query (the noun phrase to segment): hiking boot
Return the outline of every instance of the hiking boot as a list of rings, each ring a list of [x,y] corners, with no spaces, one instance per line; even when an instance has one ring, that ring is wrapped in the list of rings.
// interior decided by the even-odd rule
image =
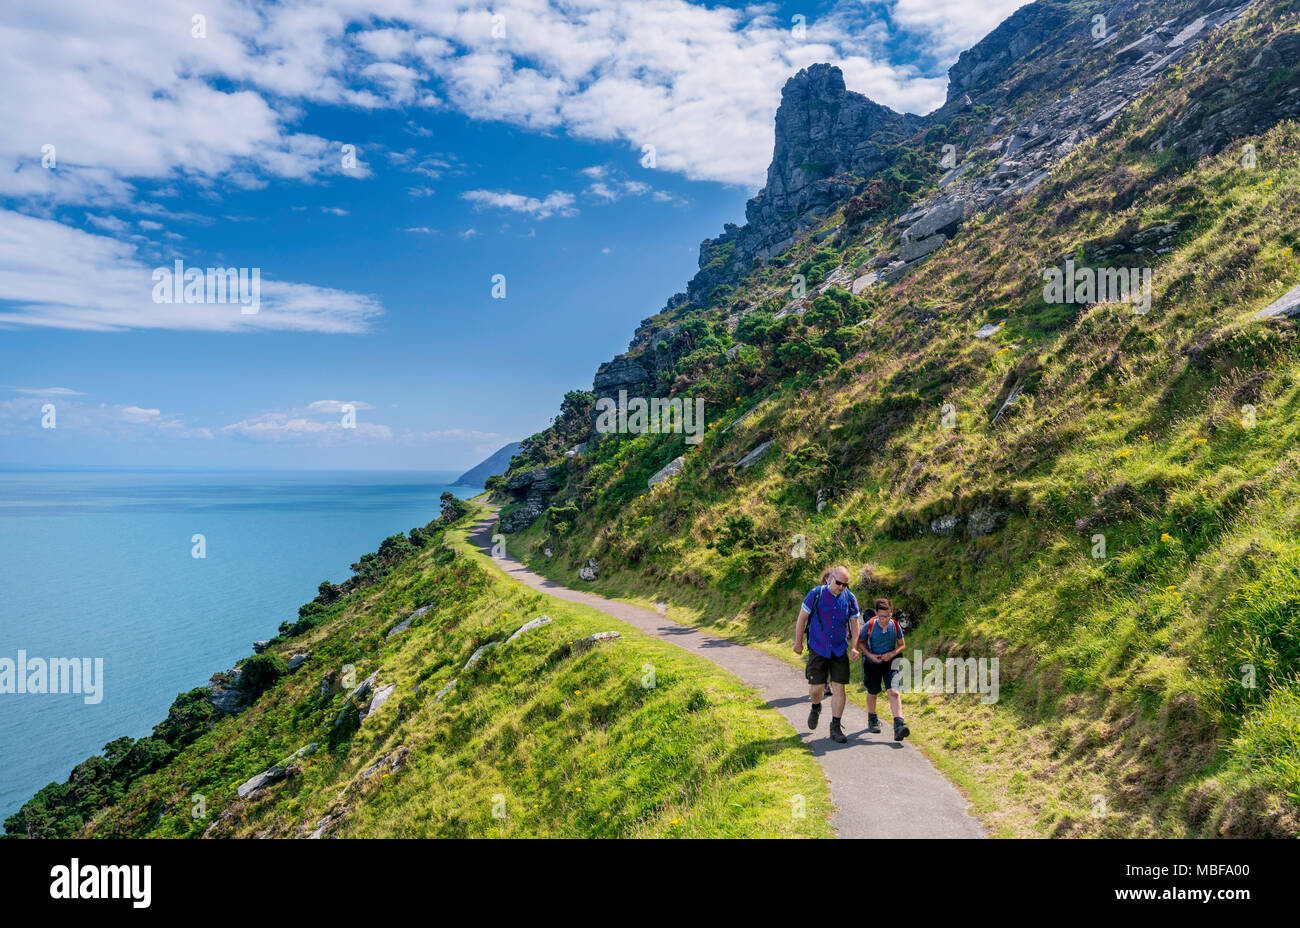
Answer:
[[[830,738],[837,743],[845,743],[847,738],[842,729],[841,722],[837,719],[832,719],[829,729]]]
[[[894,721],[894,741],[901,741],[910,734],[910,729],[902,718],[896,718]]]
[[[874,714],[870,714],[868,724],[867,731],[870,733],[880,733],[881,731],[878,717]]]
[[[808,726],[810,730],[816,729],[819,722],[821,708],[820,704],[815,703],[811,706],[808,718]]]

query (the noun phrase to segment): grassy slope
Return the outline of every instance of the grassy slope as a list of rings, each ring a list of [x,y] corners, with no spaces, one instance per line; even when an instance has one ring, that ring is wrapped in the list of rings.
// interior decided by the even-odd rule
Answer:
[[[551,599],[509,582],[465,541],[464,528],[447,533],[449,548],[430,548],[403,564],[378,586],[364,590],[332,620],[282,648],[285,657],[306,647],[313,657],[241,715],[224,719],[164,768],[141,781],[117,804],[95,817],[86,830],[93,835],[199,836],[215,821],[214,836],[302,836],[326,815],[340,811],[330,836],[828,836],[830,804],[821,769],[776,713],[718,668],[586,608]],[[322,732],[343,705],[343,695],[320,697],[321,674],[348,663],[355,665],[357,682],[377,669],[379,685],[398,684],[393,698],[352,734],[329,743]],[[323,746],[291,777],[241,802],[235,796],[236,785],[313,740]],[[542,613],[555,621],[485,655],[471,672],[460,669],[479,644],[505,636]],[[609,629],[624,636],[578,656],[547,661],[559,645]],[[433,600],[437,605],[407,632],[387,641],[385,632],[417,607]],[[404,766],[362,777],[363,770],[402,747],[410,749]],[[207,816],[191,817],[194,794],[206,796]],[[434,694],[456,675],[460,681],[441,703]],[[793,817],[795,796],[804,796],[806,816]],[[655,686],[642,686],[652,667]]]
[[[571,584],[589,555],[601,561],[600,593],[671,604],[671,615],[785,654],[798,597],[830,562],[864,564],[859,590],[889,592],[922,615],[912,642],[932,653],[1002,658],[1003,695],[996,708],[980,707],[969,697],[929,697],[915,727],[918,739],[1003,833],[1069,835],[1294,835],[1300,807],[1300,505],[1297,489],[1300,352],[1293,322],[1254,322],[1252,314],[1300,280],[1293,248],[1300,216],[1300,128],[1288,122],[1254,139],[1259,167],[1243,169],[1236,147],[1199,164],[1178,164],[1148,147],[1161,122],[1216,66],[1248,54],[1271,25],[1260,10],[1227,37],[1192,56],[1098,139],[1077,149],[1043,186],[998,215],[976,219],[912,275],[856,305],[874,324],[836,338],[843,361],[816,375],[780,373],[770,346],[744,349],[735,362],[704,369],[691,386],[711,398],[710,430],[676,481],[647,492],[644,478],[684,449],[679,436],[611,440],[569,468],[582,513],[561,529],[541,522],[510,544],[536,568]],[[1132,222],[1144,226],[1172,219],[1182,223],[1172,251],[1137,262],[1154,267],[1153,310],[1139,317],[1122,305],[1064,306],[1043,303],[1041,269]],[[982,502],[1010,512],[1006,528],[982,538],[936,536],[923,530],[939,514],[965,515]],[[793,266],[829,246],[808,241],[796,247],[783,268],[759,271],[709,318],[764,300]],[[882,223],[836,248],[850,263],[865,259],[894,233]],[[724,466],[770,437],[780,450],[741,475]],[[990,420],[1014,384],[1024,382],[1025,397],[994,427]],[[1008,318],[996,339],[973,340],[976,326]],[[722,428],[761,398],[759,413],[728,433]],[[834,488],[835,504],[816,513],[815,492]],[[957,410],[957,428],[940,428],[944,402]],[[1094,534],[1106,535],[1107,557],[1091,557]],[[1242,686],[1242,664],[1254,665],[1257,686]],[[806,538],[806,558],[792,556],[796,534]],[[1246,404],[1256,408],[1253,428],[1243,423]],[[817,339],[806,325],[794,337]]]

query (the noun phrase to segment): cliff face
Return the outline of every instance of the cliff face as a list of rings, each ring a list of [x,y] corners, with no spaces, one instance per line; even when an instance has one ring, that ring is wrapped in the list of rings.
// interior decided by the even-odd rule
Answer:
[[[646,396],[674,388],[679,360],[697,346],[684,332],[682,322],[727,305],[731,327],[761,302],[728,299],[765,262],[785,253],[842,209],[846,220],[836,242],[859,229],[846,206],[866,198],[874,216],[890,219],[879,254],[861,266],[840,265],[831,280],[813,280],[808,285],[833,283],[858,294],[873,286],[889,285],[944,246],[972,216],[999,211],[1040,186],[1070,151],[1113,126],[1127,107],[1217,31],[1243,16],[1254,0],[1200,0],[1166,5],[1123,0],[1097,14],[1054,0],[1040,0],[1017,11],[952,64],[946,104],[925,117],[897,113],[847,88],[839,67],[816,63],[788,79],[775,118],[775,144],[764,187],[747,204],[745,225],[726,224],[722,235],[701,243],[698,274],[660,312],[640,325],[625,353],[601,365],[594,378],[595,397]],[[1144,132],[1140,145],[1197,159],[1220,150],[1234,138],[1261,131],[1300,112],[1300,98],[1290,77],[1298,41],[1295,32],[1281,28],[1243,67],[1201,84],[1182,105]],[[788,287],[765,292],[763,300],[789,301]],[[802,313],[807,306],[796,299],[780,311]]]

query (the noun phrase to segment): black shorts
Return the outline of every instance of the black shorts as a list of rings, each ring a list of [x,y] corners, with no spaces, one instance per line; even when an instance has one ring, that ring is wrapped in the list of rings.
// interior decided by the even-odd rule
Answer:
[[[830,682],[848,685],[850,678],[850,662],[847,653],[836,657],[823,657],[810,649],[806,665],[806,679],[811,684],[826,684],[829,673]]]
[[[900,670],[891,667],[892,661],[887,663],[875,663],[864,656],[862,659],[864,683],[868,693],[876,696],[883,689],[898,691]]]

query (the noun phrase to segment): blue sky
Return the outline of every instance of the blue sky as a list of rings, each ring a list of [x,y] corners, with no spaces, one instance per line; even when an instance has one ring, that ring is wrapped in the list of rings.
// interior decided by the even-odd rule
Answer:
[[[231,0],[206,3],[203,23],[193,22],[194,4],[169,0],[128,11],[50,0],[0,10],[0,120],[7,128],[0,142],[0,466],[145,466],[459,469],[546,425],[567,389],[588,388],[597,364],[624,349],[638,321],[658,311],[695,271],[699,241],[742,219],[745,202],[762,184],[781,83],[800,67],[824,59],[842,65],[848,86],[896,108],[924,114],[943,100],[947,65],[1019,4],[921,1],[724,6],[674,0],[469,3],[387,0],[260,4]],[[230,304],[154,303],[152,271],[180,259],[188,266],[257,268],[262,296],[255,315]],[[491,296],[496,274],[505,275],[506,299]],[[354,409],[356,428],[343,428],[345,403]]]

